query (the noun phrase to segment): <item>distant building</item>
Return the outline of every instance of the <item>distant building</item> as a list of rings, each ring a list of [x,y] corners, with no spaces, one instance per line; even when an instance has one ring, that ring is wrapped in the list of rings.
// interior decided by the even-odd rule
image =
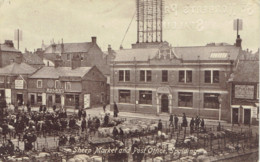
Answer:
[[[147,113],[159,114],[166,113],[171,113],[181,115],[185,112],[187,116],[194,116],[198,115],[204,118],[227,120],[230,118],[230,104],[228,86],[227,82],[237,63],[241,52],[241,47],[224,43],[217,44],[212,43],[205,46],[183,47],[172,47],[166,42],[158,43],[146,43],[134,44],[131,49],[124,49],[115,51],[114,59],[111,63],[110,98],[111,108],[113,108],[113,100],[117,103],[120,111]]]
[[[100,71],[96,66],[88,67],[81,67],[81,61],[79,57],[73,57],[72,60],[71,67],[62,67],[62,59],[55,59],[55,67],[44,67],[39,70],[29,77],[28,98],[29,103],[34,106],[46,105],[51,108],[54,105],[65,108],[74,108],[81,107],[88,108],[102,105],[106,100],[106,78]]]
[[[259,120],[259,61],[255,60],[240,60],[236,68],[235,72],[231,76],[230,81],[229,79],[230,87],[231,100],[230,113],[230,121],[235,124],[237,123],[250,124],[258,124]]]
[[[14,45],[12,41],[10,40],[5,40],[4,44],[0,44],[0,67],[5,67],[5,66],[10,64],[14,62],[16,59],[16,57],[21,55],[21,52],[18,50],[14,48]]]
[[[41,67],[45,66],[44,62],[43,62],[42,58],[41,58],[36,54],[27,52],[27,53],[22,54],[23,59],[23,63],[24,62],[28,64],[37,69],[41,68]]]
[[[18,57],[13,63],[2,68],[0,68],[0,97],[1,99],[5,99],[7,104],[11,103],[15,105],[19,105],[26,104],[27,102],[27,94],[28,80],[28,76],[35,72],[36,70],[35,68],[23,62],[22,61],[22,57]]]

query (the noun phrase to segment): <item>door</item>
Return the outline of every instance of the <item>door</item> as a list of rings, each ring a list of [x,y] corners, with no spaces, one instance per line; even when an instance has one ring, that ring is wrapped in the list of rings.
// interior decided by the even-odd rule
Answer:
[[[23,104],[23,94],[17,94],[17,102],[18,106],[22,106]]]
[[[250,124],[251,116],[251,109],[244,109],[244,124],[248,124],[249,125]]]
[[[238,114],[238,110],[240,109],[237,108],[233,108],[232,111],[232,123],[234,124],[238,124],[238,116],[239,118]]]
[[[161,111],[164,112],[168,113],[168,107],[169,103],[168,96],[164,94],[163,96],[162,94],[161,101]]]
[[[84,94],[84,108],[90,108],[90,94]]]
[[[30,97],[31,105],[34,105],[35,103],[35,95],[31,94]]]
[[[49,107],[53,106],[53,99],[52,95],[48,95],[48,105]]]

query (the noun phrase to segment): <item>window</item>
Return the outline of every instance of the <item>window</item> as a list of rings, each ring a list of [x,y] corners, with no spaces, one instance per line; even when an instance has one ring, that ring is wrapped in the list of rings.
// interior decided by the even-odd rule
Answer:
[[[219,71],[214,71],[206,70],[205,73],[205,83],[219,83]]]
[[[78,107],[79,105],[79,95],[67,94],[65,96],[65,105],[68,106],[73,106]]]
[[[213,71],[213,83],[219,83],[219,71]]]
[[[205,93],[204,96],[204,108],[209,108],[218,109],[219,107],[219,98],[218,100],[219,94],[215,94]]]
[[[152,91],[139,91],[139,103],[142,104],[152,104]]]
[[[162,70],[162,82],[168,82],[168,71],[166,70]]]
[[[0,79],[0,83],[4,83],[4,79],[5,80],[3,76],[1,76]]]
[[[205,83],[211,83],[211,71],[205,71]]]
[[[119,102],[122,103],[130,103],[130,95],[131,97],[130,93],[131,94],[130,91],[131,90],[119,90]]]
[[[42,101],[42,94],[37,94],[37,103],[41,103]]]
[[[146,71],[142,70],[140,72],[140,81],[145,81],[145,72]]]
[[[124,81],[124,71],[123,70],[119,70],[119,81]]]
[[[119,81],[130,81],[130,70],[119,70]]]
[[[55,88],[60,88],[60,84],[59,80],[55,80]]]
[[[184,84],[185,80],[185,71],[179,71],[179,82],[183,82]]]
[[[71,83],[69,82],[65,82],[65,88],[66,90],[70,90],[71,88]]]
[[[192,107],[193,105],[193,93],[185,92],[179,92],[178,95],[178,106],[183,107]]]
[[[42,88],[42,80],[37,80],[37,88]]]
[[[61,103],[61,95],[57,94],[55,96],[55,103]]]
[[[84,54],[82,54],[80,56],[82,62],[84,59]]]
[[[67,61],[71,60],[70,59],[70,54],[67,54]]]
[[[140,73],[140,81],[147,82],[151,82],[152,78],[152,72],[149,70],[141,70]]]
[[[188,83],[192,82],[192,71],[188,70],[190,71],[181,70],[180,72],[179,70],[179,82]]]

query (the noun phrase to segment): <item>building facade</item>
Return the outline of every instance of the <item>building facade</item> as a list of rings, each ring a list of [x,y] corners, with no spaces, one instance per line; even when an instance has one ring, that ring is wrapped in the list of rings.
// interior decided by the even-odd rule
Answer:
[[[87,108],[98,106],[103,104],[106,100],[106,78],[100,71],[96,66],[90,67],[80,67],[80,63],[75,62],[72,67],[61,67],[57,65],[54,67],[44,67],[39,70],[35,73],[29,77],[28,95],[28,99],[31,105],[37,106],[44,105],[51,107],[54,105],[65,108],[76,108],[80,107]],[[61,60],[58,62],[62,62]]]
[[[14,45],[12,41],[10,40],[4,40],[6,41],[2,44],[0,44],[0,68],[3,67],[4,67],[14,62],[15,62],[16,58],[19,56],[21,56],[21,52],[18,50],[14,48]]]
[[[145,48],[141,45],[128,49],[116,51],[116,56],[114,60],[111,64],[111,87],[110,94],[111,108],[114,100],[117,104],[120,111],[125,111],[157,114],[166,113],[171,113],[179,115],[185,112],[187,116],[201,115],[199,116],[212,119],[228,120],[230,112],[230,106],[228,86],[227,81],[237,62],[237,58],[242,48],[222,43],[220,44],[209,44],[205,46],[197,47],[170,47],[166,41],[156,46],[153,43],[152,47],[146,46]]]
[[[235,124],[239,123],[246,124],[258,124],[259,120],[259,61],[255,60],[240,60],[237,66],[236,70],[230,79],[231,102],[230,110],[231,112],[230,117],[230,121]]]

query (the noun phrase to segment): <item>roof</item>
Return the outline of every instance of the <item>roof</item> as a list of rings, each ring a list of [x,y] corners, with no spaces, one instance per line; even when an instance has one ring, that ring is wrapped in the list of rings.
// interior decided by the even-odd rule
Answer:
[[[253,60],[240,60],[238,63],[236,70],[234,73],[233,77],[233,81],[240,82],[259,82],[259,61]]]
[[[35,73],[31,76],[28,78],[43,78],[41,79],[48,78],[52,78],[57,79],[62,76],[63,77],[82,77],[89,72],[92,67],[79,67],[75,69],[71,69],[71,67],[56,67],[58,68],[52,67],[43,67],[40,69]]]
[[[27,53],[22,55],[23,57],[24,62],[25,62],[31,65],[43,65],[44,64],[42,59],[37,55],[35,54],[31,54]]]
[[[222,44],[221,45],[217,45],[211,46],[213,45],[202,46],[184,47],[174,47],[173,50],[176,55],[184,60],[198,60],[198,56],[200,56],[200,60],[236,60],[240,52],[240,48],[232,45],[228,45]]]
[[[133,61],[135,58],[138,61],[148,61],[149,58],[153,58],[154,57],[158,54],[159,50],[158,48],[141,48],[139,49],[124,49],[116,51],[116,57],[114,61]]]
[[[63,44],[64,46],[64,53],[71,53],[84,52],[88,52],[89,50],[93,45],[93,43],[91,42],[85,42],[81,43],[65,43]],[[46,54],[47,53],[54,53],[59,54],[61,53],[62,45],[62,44],[53,44],[51,45],[50,45],[46,48],[44,53]],[[53,46],[55,46],[55,50],[53,50]]]
[[[0,47],[1,52],[2,51],[11,52],[21,52],[13,47],[11,47],[5,44],[0,44],[1,49]]]
[[[57,57],[58,56],[60,55],[53,53],[45,53],[47,54],[43,54],[43,58],[54,62]]]
[[[22,63],[19,64],[15,62],[2,68],[0,68],[0,75],[16,75],[31,74],[35,72],[37,70],[31,66],[27,64],[22,62]]]

